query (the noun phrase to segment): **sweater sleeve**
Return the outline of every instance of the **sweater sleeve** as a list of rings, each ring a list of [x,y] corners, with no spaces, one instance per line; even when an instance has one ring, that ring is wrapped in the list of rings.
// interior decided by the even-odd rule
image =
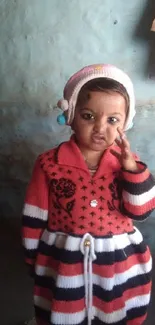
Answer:
[[[152,175],[149,171],[147,167],[144,163],[137,161],[137,166],[138,164],[139,169],[137,172],[133,172],[129,171],[123,169],[122,174],[123,178],[123,182],[122,203],[123,213],[127,215],[129,217],[137,221],[142,221],[146,219],[151,213],[155,208],[155,181]]]
[[[32,173],[32,177],[27,189],[26,194],[25,202],[23,210],[22,225],[22,236],[26,263],[31,266],[34,264],[38,246],[41,235],[47,224],[48,214],[48,183],[46,175],[42,169],[40,165],[39,159],[37,159]]]

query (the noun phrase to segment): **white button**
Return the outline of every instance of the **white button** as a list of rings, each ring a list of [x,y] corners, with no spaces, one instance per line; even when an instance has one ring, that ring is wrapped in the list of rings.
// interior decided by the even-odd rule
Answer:
[[[97,207],[98,203],[98,201],[96,200],[91,200],[90,202],[90,206],[93,207]]]

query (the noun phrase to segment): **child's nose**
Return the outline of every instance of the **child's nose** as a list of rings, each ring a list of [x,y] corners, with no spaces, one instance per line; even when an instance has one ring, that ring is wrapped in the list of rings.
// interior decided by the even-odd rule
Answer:
[[[106,120],[103,118],[101,119],[96,120],[95,125],[95,131],[99,133],[105,132],[104,131],[106,127]]]

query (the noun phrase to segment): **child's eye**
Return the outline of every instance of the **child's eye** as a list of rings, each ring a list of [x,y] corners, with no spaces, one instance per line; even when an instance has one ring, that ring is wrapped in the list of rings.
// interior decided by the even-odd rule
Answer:
[[[81,115],[83,119],[88,120],[93,120],[94,118],[94,116],[90,113],[85,113]]]
[[[117,123],[118,122],[120,121],[115,117],[109,117],[108,119],[108,123],[113,124]]]

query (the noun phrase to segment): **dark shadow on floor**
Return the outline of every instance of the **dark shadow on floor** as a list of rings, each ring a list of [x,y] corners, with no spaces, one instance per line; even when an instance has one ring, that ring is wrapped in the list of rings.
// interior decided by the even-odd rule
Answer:
[[[22,325],[24,321],[32,317],[33,313],[32,300],[32,281],[27,274],[27,271],[24,262],[23,258],[23,254],[21,246],[21,241],[19,233],[19,219],[17,223],[15,220],[10,223],[4,219],[0,219],[0,255],[1,259],[0,274],[0,298],[0,325]]]

